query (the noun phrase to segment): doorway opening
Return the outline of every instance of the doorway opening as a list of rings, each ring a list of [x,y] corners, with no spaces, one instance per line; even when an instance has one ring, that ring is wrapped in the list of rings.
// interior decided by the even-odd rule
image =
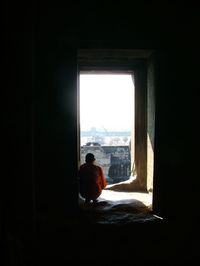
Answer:
[[[154,71],[154,60],[151,52],[146,50],[142,51],[129,50],[79,49],[78,54],[78,112],[79,116],[78,121],[79,128],[78,141],[79,145],[78,156],[79,165],[85,162],[85,156],[87,152],[95,153],[96,161],[103,168],[107,181],[107,186],[100,197],[103,201],[112,202],[110,206],[114,204],[121,206],[122,202],[132,206],[137,202],[136,207],[143,203],[145,207],[144,210],[153,210],[153,196],[154,132],[155,100],[154,94],[155,90]]]
[[[80,163],[84,164],[86,154],[90,152],[95,154],[96,159],[96,163],[102,167],[108,185],[114,184],[128,180],[132,177],[133,178],[134,171],[133,167],[134,163],[134,98],[134,76],[126,73],[104,73],[98,72],[92,73],[80,72],[80,76],[79,81],[80,85],[80,148],[81,154]]]

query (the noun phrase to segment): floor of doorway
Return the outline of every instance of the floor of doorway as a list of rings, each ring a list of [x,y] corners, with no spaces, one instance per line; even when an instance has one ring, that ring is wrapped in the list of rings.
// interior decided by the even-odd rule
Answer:
[[[87,217],[87,222],[95,223],[100,224],[110,224],[125,225],[137,222],[141,223],[148,222],[161,221],[162,219],[154,214],[152,210],[152,193],[125,192],[118,192],[110,190],[103,190],[101,195],[97,204],[85,204],[83,198],[79,197],[79,204],[81,212]]]

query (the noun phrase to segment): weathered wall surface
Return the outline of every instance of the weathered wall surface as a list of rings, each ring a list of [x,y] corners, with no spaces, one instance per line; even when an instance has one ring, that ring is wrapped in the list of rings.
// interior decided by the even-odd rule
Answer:
[[[148,192],[153,190],[153,185],[154,165],[154,147],[155,127],[155,112],[156,108],[155,104],[155,94],[156,90],[155,85],[156,87],[155,78],[155,55],[153,55],[148,59],[147,80],[147,188]]]

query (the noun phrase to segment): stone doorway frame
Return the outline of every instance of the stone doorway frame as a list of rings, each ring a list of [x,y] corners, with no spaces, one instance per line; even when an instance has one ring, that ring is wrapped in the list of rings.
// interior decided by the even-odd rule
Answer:
[[[153,191],[153,168],[154,160],[153,155],[154,145],[155,111],[155,75],[154,52],[153,50],[141,50],[119,49],[78,49],[77,55],[78,73],[78,101],[79,99],[79,76],[80,72],[94,73],[96,71],[103,73],[128,73],[134,75],[135,95],[135,126],[134,130],[135,140],[133,144],[135,153],[134,156],[134,162],[136,174],[136,179],[130,182],[122,182],[111,187],[112,190],[119,190],[135,192],[136,191],[146,192]],[[80,120],[78,116],[78,165],[80,165]],[[79,117],[79,102],[78,105],[78,115]]]

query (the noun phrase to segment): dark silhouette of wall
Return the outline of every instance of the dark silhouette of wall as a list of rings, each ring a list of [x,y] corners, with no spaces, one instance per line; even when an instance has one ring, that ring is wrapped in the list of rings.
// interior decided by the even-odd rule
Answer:
[[[2,151],[3,157],[2,194],[2,236],[6,264],[24,265],[28,262],[66,260],[81,260],[89,261],[97,258],[99,254],[94,247],[105,245],[107,261],[116,262],[128,261],[134,257],[128,254],[135,250],[135,259],[139,261],[142,255],[144,263],[148,261],[191,261],[198,256],[198,249],[195,243],[199,233],[198,210],[199,173],[196,152],[198,148],[198,82],[199,42],[198,36],[199,8],[165,4],[150,5],[135,4],[122,6],[118,2],[113,5],[103,4],[76,6],[70,5],[64,8],[57,8],[49,6],[24,8],[19,5],[10,7],[6,2],[3,20],[5,28],[3,35],[5,47],[5,74],[2,81],[2,89],[5,94],[3,107],[6,114],[3,124],[3,144]],[[77,122],[76,118],[77,96],[76,88],[77,76],[76,48],[91,48],[156,49],[156,95],[154,183],[154,212],[164,217],[164,224],[135,225],[123,228],[94,226],[90,228],[86,225],[78,226],[74,218],[78,216],[76,175],[77,167]],[[91,258],[81,246],[86,242],[93,252]],[[144,241],[148,237],[152,242],[150,246]],[[118,257],[111,258],[117,252]],[[104,262],[102,257],[98,262]]]

